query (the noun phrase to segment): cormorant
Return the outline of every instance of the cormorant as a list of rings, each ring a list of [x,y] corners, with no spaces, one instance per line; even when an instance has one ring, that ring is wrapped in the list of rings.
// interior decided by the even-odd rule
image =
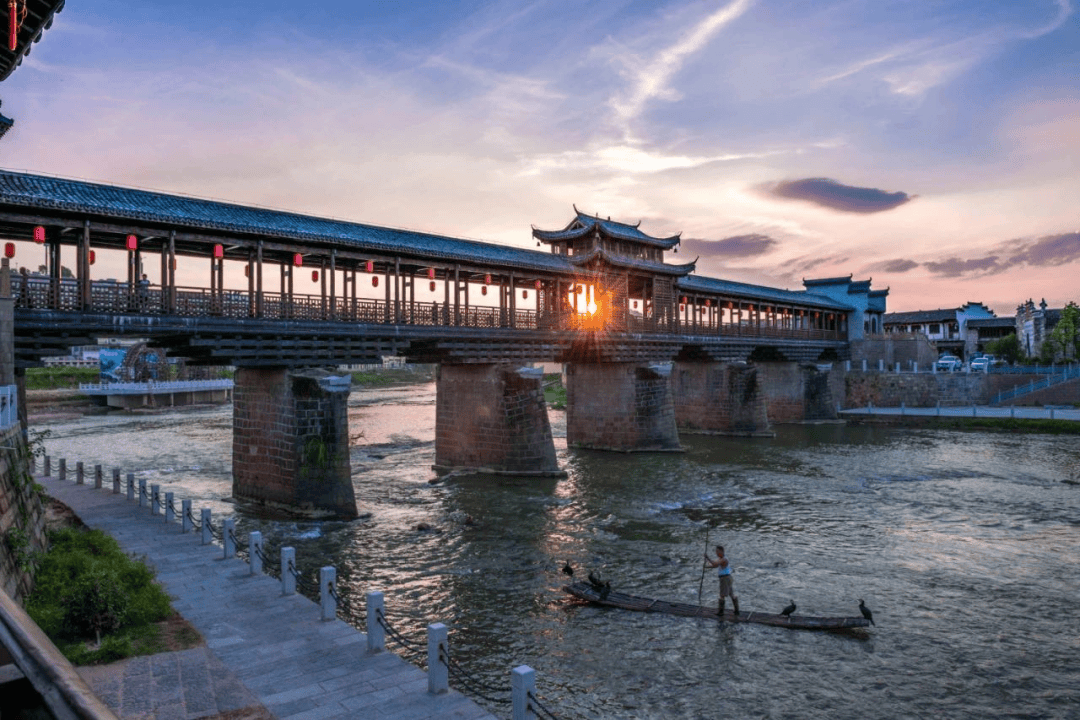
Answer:
[[[599,591],[599,600],[606,600],[611,590],[611,586],[610,581],[605,581],[602,587]]]
[[[859,608],[861,613],[863,617],[869,621],[871,625],[876,625],[874,622],[872,613],[870,609],[865,606],[864,602],[861,598],[859,601]]]
[[[568,560],[567,560],[561,570],[565,575],[573,577],[574,571]]]
[[[790,604],[783,609],[780,614],[788,618],[796,609],[796,603],[792,600]]]
[[[588,574],[588,580],[590,584],[594,590],[600,590],[603,586],[603,582],[594,572],[590,570]]]

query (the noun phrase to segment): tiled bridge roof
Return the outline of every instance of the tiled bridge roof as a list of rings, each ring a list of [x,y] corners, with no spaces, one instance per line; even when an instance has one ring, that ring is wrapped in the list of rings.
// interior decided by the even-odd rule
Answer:
[[[304,215],[296,213],[93,183],[0,170],[0,202],[29,209],[49,208],[75,214],[125,219],[196,229],[262,236],[333,245],[348,245],[357,249],[459,262],[507,267],[572,276],[577,270],[570,256],[417,232]],[[687,276],[679,280],[679,287],[688,292],[713,293],[769,302],[799,304],[847,312],[851,307],[820,295],[697,276]]]

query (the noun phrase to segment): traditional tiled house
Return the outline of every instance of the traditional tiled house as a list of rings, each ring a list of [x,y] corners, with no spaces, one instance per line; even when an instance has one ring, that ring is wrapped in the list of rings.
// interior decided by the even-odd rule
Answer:
[[[940,353],[949,352],[964,359],[980,348],[975,344],[969,344],[968,339],[969,322],[997,319],[995,313],[981,303],[969,302],[959,308],[890,313],[883,317],[884,331],[891,334],[905,333],[922,334],[935,343]]]
[[[1037,307],[1031,298],[1017,307],[1015,326],[1022,350],[1029,356],[1038,356],[1041,350],[1042,345],[1051,330],[1055,327],[1062,317],[1062,309],[1050,309],[1043,298]]]

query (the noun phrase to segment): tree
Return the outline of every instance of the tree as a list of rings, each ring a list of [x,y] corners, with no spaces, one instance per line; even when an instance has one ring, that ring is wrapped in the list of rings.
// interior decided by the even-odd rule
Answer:
[[[1019,339],[1015,333],[1012,333],[1007,336],[991,341],[986,344],[986,348],[987,352],[1011,364],[1016,364],[1020,362],[1024,355]]]
[[[1048,334],[1042,346],[1040,354],[1044,360],[1052,362],[1059,360],[1071,361],[1080,357],[1080,307],[1075,302],[1071,302],[1063,309],[1061,319]]]

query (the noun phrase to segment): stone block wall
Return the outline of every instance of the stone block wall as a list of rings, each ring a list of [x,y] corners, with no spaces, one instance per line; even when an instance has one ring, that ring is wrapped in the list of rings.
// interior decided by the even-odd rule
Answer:
[[[630,451],[680,450],[669,366],[663,365],[650,366],[631,363],[572,363],[567,366],[567,441],[569,445],[591,448]]]
[[[20,568],[11,546],[25,540],[29,543],[25,550],[36,552],[44,550],[47,545],[43,504],[38,497],[30,491],[24,459],[28,456],[23,450],[0,450],[0,585],[8,595],[21,603],[33,588],[30,574]],[[25,448],[20,426],[15,426],[0,434],[0,446]]]
[[[837,385],[836,376],[843,373],[835,370],[819,370],[817,365],[788,362],[757,362],[759,382],[762,386],[770,423],[794,423],[808,421],[836,419],[836,409]]]
[[[674,367],[672,384],[677,423],[681,431],[743,435],[769,434],[769,421],[765,400],[759,383],[756,365],[743,363],[677,362]]]
[[[236,498],[296,512],[349,518],[357,515],[350,466],[347,405],[349,391],[348,378],[342,383],[335,383],[335,376],[324,370],[293,372],[284,369],[238,368],[234,380],[233,463],[233,493]]]
[[[440,470],[471,469],[502,473],[551,475],[560,474],[544,397],[542,371],[515,365],[484,364],[480,365],[441,365],[437,375],[436,424],[436,468]]]

